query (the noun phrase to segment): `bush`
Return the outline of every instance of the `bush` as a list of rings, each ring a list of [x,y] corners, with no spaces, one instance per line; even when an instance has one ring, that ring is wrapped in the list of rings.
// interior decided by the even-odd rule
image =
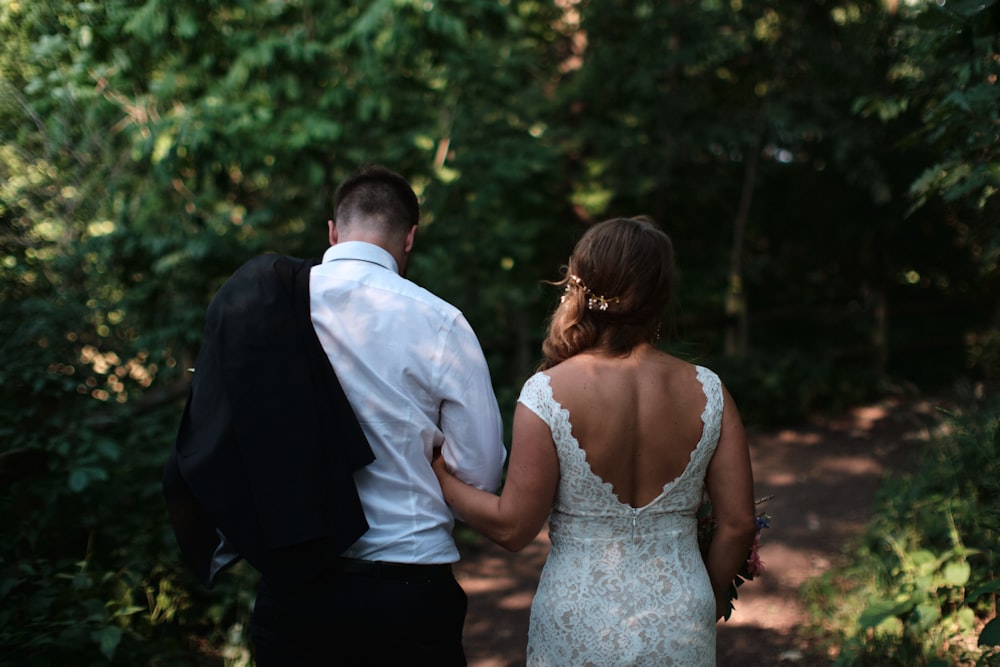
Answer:
[[[238,567],[216,590],[206,591],[182,568],[160,490],[162,467],[176,427],[173,408],[139,416],[122,408],[97,418],[86,410],[75,412],[76,422],[59,433],[36,423],[34,431],[23,430],[19,446],[0,453],[0,502],[6,519],[0,526],[0,540],[6,546],[0,553],[0,665],[34,666],[111,664],[190,667],[250,664],[244,633],[254,590],[254,572]]]
[[[942,431],[927,445],[917,472],[888,477],[880,491],[876,516],[851,554],[849,562],[805,586],[815,632],[840,654],[835,665],[1000,665],[1000,630],[995,619],[1000,586],[997,571],[1000,560],[1000,510],[995,502],[1000,492],[1000,399],[980,391],[966,393],[962,408],[951,413]]]
[[[875,399],[884,394],[884,380],[874,369],[839,363],[821,354],[812,354],[808,351],[784,349],[776,351],[756,350],[743,360],[722,357],[706,362],[720,375],[739,407],[744,422],[759,427],[797,423],[816,413],[831,414],[861,403]]]

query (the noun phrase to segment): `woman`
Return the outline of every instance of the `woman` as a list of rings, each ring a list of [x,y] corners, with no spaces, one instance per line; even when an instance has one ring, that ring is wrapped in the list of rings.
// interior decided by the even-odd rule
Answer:
[[[465,522],[508,550],[518,551],[531,541],[549,518],[551,547],[531,609],[527,665],[715,665],[715,623],[728,608],[727,588],[747,557],[755,531],[752,473],[745,433],[735,404],[715,374],[657,350],[653,345],[671,297],[674,270],[671,240],[647,218],[610,219],[588,229],[569,258],[564,294],[551,319],[541,369],[524,384],[514,416],[512,448],[506,482],[500,497],[469,487],[449,473],[441,456],[433,463],[447,501]],[[712,502],[718,528],[704,559],[698,547],[696,513],[706,489]]]

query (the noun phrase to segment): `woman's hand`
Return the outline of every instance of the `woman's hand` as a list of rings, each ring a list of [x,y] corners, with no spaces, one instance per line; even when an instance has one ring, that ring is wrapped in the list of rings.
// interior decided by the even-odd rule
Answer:
[[[518,551],[528,544],[538,533],[545,521],[552,506],[558,481],[558,457],[547,425],[533,413],[519,403],[514,414],[513,442],[505,485],[500,496],[476,488],[465,483],[449,470],[440,451],[436,449],[432,455],[432,468],[441,486],[444,498],[459,519],[509,551]]]
[[[442,449],[440,446],[434,448],[432,454],[431,466],[440,483],[442,483],[443,478],[451,475],[451,473],[448,469],[442,454]]]

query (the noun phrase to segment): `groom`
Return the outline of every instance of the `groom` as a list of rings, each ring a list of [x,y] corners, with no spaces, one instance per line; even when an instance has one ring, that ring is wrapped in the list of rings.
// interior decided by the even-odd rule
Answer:
[[[452,537],[453,515],[445,503],[430,464],[434,449],[441,446],[447,464],[469,483],[492,492],[498,487],[505,457],[500,418],[485,359],[474,332],[456,308],[404,278],[419,221],[419,203],[406,179],[382,167],[369,167],[344,180],[334,195],[334,219],[328,223],[329,246],[320,263],[283,269],[292,279],[256,281],[253,291],[230,290],[242,328],[219,325],[231,337],[266,335],[281,353],[277,364],[267,352],[253,356],[263,366],[285,365],[284,376],[270,375],[272,384],[262,388],[247,371],[234,384],[229,362],[213,365],[204,344],[188,405],[165,488],[189,487],[188,503],[170,503],[175,525],[183,525],[187,509],[221,505],[222,510],[202,522],[187,543],[202,556],[195,564],[208,582],[235,554],[244,557],[263,572],[251,623],[258,667],[309,665],[466,664],[461,638],[468,599],[450,571],[459,554]],[[225,470],[229,463],[251,473],[230,491],[202,469]],[[308,313],[308,332],[267,331],[290,320],[300,322]],[[203,366],[210,371],[223,390],[211,394],[199,386]],[[281,316],[282,293],[297,295],[299,308]],[[302,433],[287,424],[286,408],[308,426]],[[233,413],[225,425],[217,424],[220,406]],[[265,460],[275,469],[275,485],[268,485]],[[278,401],[278,411],[256,393],[256,388]],[[262,282],[303,288],[260,289]],[[245,505],[225,503],[229,494],[245,499]],[[255,424],[251,429],[238,427],[243,417]],[[176,530],[184,550],[185,530]],[[281,264],[269,260],[264,273]]]

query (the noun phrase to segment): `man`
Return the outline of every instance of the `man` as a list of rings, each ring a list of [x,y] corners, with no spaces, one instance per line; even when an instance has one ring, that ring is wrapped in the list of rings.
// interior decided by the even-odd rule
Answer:
[[[338,529],[351,519],[319,517],[295,532],[306,540],[309,558],[302,572],[293,567],[303,545],[272,548],[274,540],[264,539],[263,575],[253,614],[253,635],[258,666],[339,665],[466,664],[461,638],[468,599],[450,571],[459,554],[452,536],[453,520],[430,464],[435,449],[440,447],[448,465],[468,483],[492,491],[498,487],[506,454],[502,441],[502,425],[486,362],[475,334],[459,310],[404,278],[419,219],[419,201],[404,177],[381,167],[369,167],[342,182],[334,195],[334,220],[328,222],[330,248],[308,274],[308,308],[312,326],[351,408],[374,459],[365,456],[343,415],[338,419],[350,442],[330,444],[334,451],[348,445],[352,454],[334,470],[350,468],[367,529],[315,576],[304,576],[329,553],[327,534],[356,536]],[[226,538],[215,549],[209,581],[233,550],[242,551],[229,531],[243,531],[238,521],[231,530],[216,521],[215,532]],[[287,468],[286,457],[301,457],[296,448],[276,443],[275,460]],[[313,512],[312,494],[290,488],[306,515]],[[202,544],[218,541],[208,527],[200,532]],[[264,364],[272,353],[258,356]]]

